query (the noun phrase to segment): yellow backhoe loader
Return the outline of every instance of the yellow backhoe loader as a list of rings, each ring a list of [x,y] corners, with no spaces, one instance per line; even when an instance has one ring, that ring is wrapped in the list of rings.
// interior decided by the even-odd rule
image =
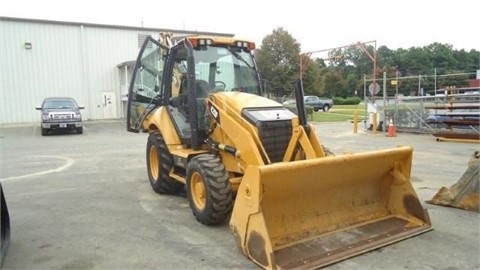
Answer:
[[[306,120],[301,80],[295,84],[297,113],[292,112],[279,103],[264,97],[253,53],[256,44],[247,40],[212,36],[187,36],[168,42],[162,41],[166,36],[162,35],[160,41],[148,37],[139,53],[128,96],[127,131],[149,133],[146,148],[146,162],[149,180],[153,190],[161,194],[176,194],[185,189],[192,212],[199,222],[209,225],[220,224],[227,220],[240,248],[247,257],[260,266],[267,269],[318,268],[357,255],[430,230],[431,225],[428,214],[421,204],[410,182],[412,148],[406,146],[378,151],[331,156],[325,154],[315,130]]]

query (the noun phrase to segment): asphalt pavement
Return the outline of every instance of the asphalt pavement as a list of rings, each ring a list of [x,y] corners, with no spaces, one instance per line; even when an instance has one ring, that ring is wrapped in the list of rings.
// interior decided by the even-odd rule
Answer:
[[[259,269],[256,265],[247,259],[238,248],[227,224],[209,227],[198,223],[192,214],[184,193],[178,196],[161,196],[152,190],[148,181],[145,162],[146,134],[127,133],[124,121],[86,121],[83,134],[64,134],[41,136],[38,125],[0,126],[0,176],[10,214],[11,228],[11,243],[3,265],[3,269]],[[355,135],[351,122],[340,123],[316,123],[315,127],[321,142],[336,154],[376,150],[403,145],[413,146],[414,151],[411,181],[423,205],[429,212],[434,230],[326,267],[326,269],[480,269],[480,217],[478,213],[424,203],[442,187],[454,184],[466,169],[468,160],[473,152],[480,149],[480,143],[437,142],[433,136],[401,133],[394,137],[386,137],[384,133],[372,134],[361,127]]]

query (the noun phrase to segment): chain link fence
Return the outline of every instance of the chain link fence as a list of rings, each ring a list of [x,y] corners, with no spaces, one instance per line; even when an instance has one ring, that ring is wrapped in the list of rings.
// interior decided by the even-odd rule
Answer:
[[[441,94],[422,96],[388,98],[380,100],[366,100],[366,111],[368,118],[367,129],[372,129],[372,114],[377,111],[377,123],[379,131],[387,131],[390,120],[395,126],[397,131],[417,133],[425,133],[432,134],[436,136],[456,138],[474,138],[478,139],[480,136],[480,92],[476,89],[470,89],[467,91],[455,91],[456,93],[450,90],[440,91],[438,93],[444,92],[447,94]]]

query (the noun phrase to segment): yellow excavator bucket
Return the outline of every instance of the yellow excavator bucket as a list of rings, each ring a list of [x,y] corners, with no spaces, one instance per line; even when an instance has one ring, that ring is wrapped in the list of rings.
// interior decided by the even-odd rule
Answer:
[[[260,166],[248,166],[238,191],[230,223],[231,228],[244,254],[254,262],[266,269],[308,269],[321,267],[416,235],[432,229],[428,213],[422,206],[410,182],[410,175],[413,149],[411,147],[404,146],[385,150],[323,157],[309,160],[297,161]]]

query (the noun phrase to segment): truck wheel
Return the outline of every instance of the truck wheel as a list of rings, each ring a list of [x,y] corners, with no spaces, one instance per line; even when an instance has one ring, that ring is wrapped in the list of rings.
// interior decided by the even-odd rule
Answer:
[[[83,134],[83,127],[80,127],[76,128],[76,133],[79,134]]]
[[[324,105],[323,108],[324,113],[325,112],[329,111],[330,107],[329,105]]]
[[[44,136],[48,135],[48,129],[45,128],[41,128],[41,135]]]
[[[224,166],[219,157],[211,154],[203,154],[195,157],[190,160],[187,167],[186,191],[193,214],[199,222],[208,225],[214,225],[219,224],[225,221],[233,208],[233,195],[229,181],[229,178]]]
[[[149,135],[147,142],[146,156],[148,176],[151,185],[154,191],[160,194],[176,194],[182,191],[184,186],[183,184],[174,180],[169,177],[169,173],[172,168],[173,161],[170,153],[161,134],[157,130]]]

